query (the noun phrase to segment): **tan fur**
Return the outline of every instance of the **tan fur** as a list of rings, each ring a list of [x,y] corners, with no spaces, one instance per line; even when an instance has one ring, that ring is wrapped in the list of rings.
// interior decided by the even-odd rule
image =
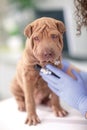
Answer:
[[[62,68],[61,61],[63,45],[63,34],[65,30],[64,24],[60,21],[52,18],[43,17],[43,18],[38,19],[33,22],[26,27],[24,33],[27,37],[25,48],[23,52],[22,56],[18,63],[16,73],[14,78],[11,84],[11,90],[18,104],[18,109],[22,111],[26,110],[27,112],[27,116],[26,123],[30,125],[35,125],[40,122],[40,121],[36,112],[36,105],[45,101],[46,104],[50,99],[50,104],[55,115],[58,116],[62,117],[67,115],[67,113],[60,105],[59,98],[48,88],[47,83],[43,80],[39,74],[39,72],[34,69],[34,66],[37,64],[41,65],[43,67],[47,64],[49,63],[54,64],[55,60],[60,60],[60,64],[56,67],[61,68]]]

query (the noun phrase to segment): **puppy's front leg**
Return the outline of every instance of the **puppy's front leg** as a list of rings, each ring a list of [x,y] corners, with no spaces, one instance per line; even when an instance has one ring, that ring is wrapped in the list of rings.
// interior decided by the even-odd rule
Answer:
[[[24,92],[25,99],[26,109],[28,116],[27,114],[27,118],[25,123],[31,125],[35,125],[39,123],[40,123],[40,121],[36,113],[35,103],[33,95],[34,90],[35,80],[33,77],[33,76],[28,75],[28,73],[26,74],[24,74],[23,78]]]
[[[67,111],[62,108],[60,104],[59,97],[53,93],[52,92],[51,99],[52,109],[55,115],[59,117],[63,117],[67,115],[69,113]]]

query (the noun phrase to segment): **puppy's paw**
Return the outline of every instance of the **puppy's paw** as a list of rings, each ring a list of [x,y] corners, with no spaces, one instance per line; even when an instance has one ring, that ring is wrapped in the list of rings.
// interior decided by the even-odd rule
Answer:
[[[53,111],[56,116],[60,117],[64,117],[68,115],[68,112],[61,107],[53,107]]]
[[[37,115],[31,115],[28,117],[27,118],[25,122],[25,124],[32,125],[36,125],[41,122],[40,121],[40,120]]]

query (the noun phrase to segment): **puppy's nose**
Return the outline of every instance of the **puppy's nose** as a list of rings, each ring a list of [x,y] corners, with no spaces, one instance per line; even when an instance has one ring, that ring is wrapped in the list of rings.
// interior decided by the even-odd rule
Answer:
[[[55,57],[54,56],[54,51],[51,49],[45,49],[43,52],[43,58],[47,59]]]

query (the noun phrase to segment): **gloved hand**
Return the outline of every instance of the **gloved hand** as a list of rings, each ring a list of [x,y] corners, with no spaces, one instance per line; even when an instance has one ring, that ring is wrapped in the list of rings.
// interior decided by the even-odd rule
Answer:
[[[85,85],[83,80],[81,76],[77,72],[73,70],[73,74],[75,75],[76,79],[76,80],[72,78],[62,71],[55,67],[51,65],[47,65],[46,68],[47,68],[60,77],[60,79],[52,75],[47,75],[40,72],[40,74],[44,80],[48,83],[49,88],[57,95],[67,103],[74,108],[78,109],[81,113],[87,116],[87,93]]]
[[[84,82],[86,89],[87,92],[87,72],[85,72],[81,71],[80,74],[80,75],[82,78]]]
[[[66,72],[70,65],[70,63],[66,60],[63,59],[62,62],[62,67],[63,65],[62,71]]]
[[[86,89],[87,92],[87,72],[81,71],[79,73],[81,76],[84,82]],[[63,67],[62,70],[64,72],[66,72],[70,65],[70,63],[66,60],[63,59],[62,62]]]

